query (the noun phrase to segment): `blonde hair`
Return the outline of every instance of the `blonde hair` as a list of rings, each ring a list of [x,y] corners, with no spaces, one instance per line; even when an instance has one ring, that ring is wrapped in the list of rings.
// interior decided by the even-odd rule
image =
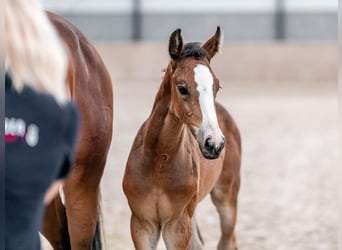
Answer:
[[[13,82],[14,88],[20,92],[24,85],[28,85],[40,91],[46,92],[54,96],[58,103],[63,103],[69,99],[66,87],[66,79],[68,63],[67,52],[55,29],[52,25],[38,0],[7,0],[5,4],[5,18],[6,40],[6,70],[10,72]]]

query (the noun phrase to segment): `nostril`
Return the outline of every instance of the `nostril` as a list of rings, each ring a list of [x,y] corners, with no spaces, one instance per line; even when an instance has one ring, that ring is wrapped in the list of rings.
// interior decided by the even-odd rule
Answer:
[[[215,152],[216,154],[220,154],[220,153],[224,147],[224,143],[225,144],[223,139],[223,142],[220,143],[219,147],[216,148]]]
[[[211,142],[210,139],[211,141],[211,136],[208,136],[205,141],[205,147],[208,151],[212,151],[214,148],[214,143]]]

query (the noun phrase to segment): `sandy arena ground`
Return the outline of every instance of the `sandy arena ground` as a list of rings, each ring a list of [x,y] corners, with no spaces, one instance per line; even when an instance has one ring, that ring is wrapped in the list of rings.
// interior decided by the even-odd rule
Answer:
[[[240,128],[243,146],[242,175],[242,184],[239,197],[238,221],[236,231],[240,250],[337,250],[337,191],[335,183],[337,159],[337,105],[335,83],[335,51],[332,45],[291,45],[280,48],[274,45],[226,45],[226,54],[219,55],[214,67],[223,87],[217,98],[232,114]],[[134,249],[130,236],[129,222],[130,218],[130,211],[121,187],[122,178],[127,158],[132,142],[139,127],[149,114],[160,80],[160,71],[167,63],[166,45],[133,46],[129,47],[123,45],[109,46],[99,44],[98,47],[112,74],[115,93],[115,112],[113,140],[102,182],[102,205],[107,250],[127,250]],[[197,216],[204,240],[206,250],[216,249],[219,237],[219,223],[216,211],[208,196],[198,207]],[[158,249],[165,249],[161,242]]]

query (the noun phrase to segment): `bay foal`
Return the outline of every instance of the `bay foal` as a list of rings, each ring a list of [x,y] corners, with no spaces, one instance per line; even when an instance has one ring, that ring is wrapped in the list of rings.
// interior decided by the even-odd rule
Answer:
[[[154,102],[151,114],[141,127],[135,139],[129,156],[123,181],[123,188],[132,212],[131,219],[131,235],[136,249],[155,249],[161,233],[167,249],[202,249],[203,241],[196,220],[194,212],[197,205],[209,192],[219,214],[222,234],[217,249],[237,249],[234,233],[237,214],[237,199],[240,182],[240,166],[241,148],[239,131],[229,113],[219,104],[214,101],[220,86],[217,78],[210,67],[210,60],[218,52],[221,41],[221,31],[219,26],[216,32],[203,46],[199,43],[187,43],[184,47],[180,29],[173,32],[170,37],[169,44],[169,52],[171,59]]]

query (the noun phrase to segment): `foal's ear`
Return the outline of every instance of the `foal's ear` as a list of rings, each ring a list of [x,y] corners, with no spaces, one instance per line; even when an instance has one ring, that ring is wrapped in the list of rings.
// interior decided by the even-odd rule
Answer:
[[[176,29],[171,35],[169,41],[169,53],[171,57],[173,60],[177,60],[180,56],[182,52],[183,46],[183,40],[181,36],[181,29]]]
[[[209,61],[217,52],[219,52],[223,42],[223,35],[221,31],[220,26],[217,26],[217,28],[216,33],[201,47],[207,51],[209,58],[208,57]]]

